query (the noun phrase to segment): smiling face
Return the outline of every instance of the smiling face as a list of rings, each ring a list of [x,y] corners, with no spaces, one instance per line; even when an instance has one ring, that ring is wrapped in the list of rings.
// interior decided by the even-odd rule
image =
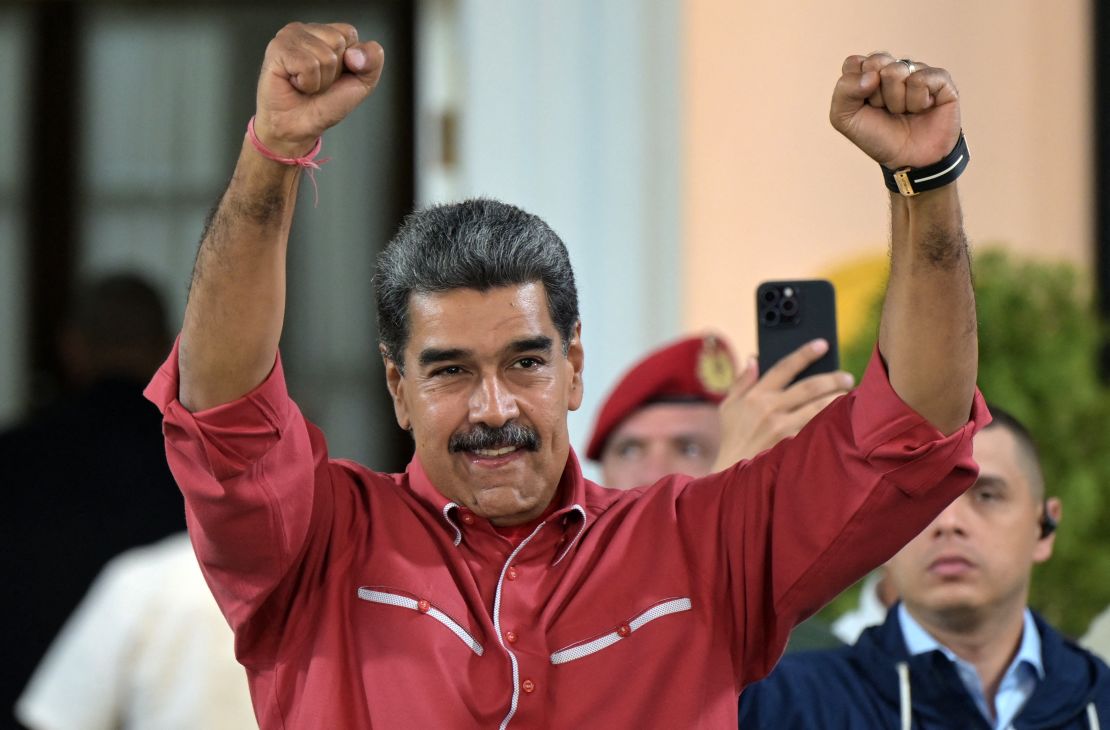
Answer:
[[[1021,610],[1026,605],[1032,566],[1051,557],[1054,535],[1042,538],[1040,522],[1043,506],[1043,488],[1010,429],[992,426],[974,436],[973,454],[981,472],[974,486],[942,512],[926,529],[887,563],[888,576],[909,610],[920,622],[954,626],[990,619],[1001,611]],[[1050,498],[1047,505],[1054,518],[1059,518],[1060,502]]]
[[[602,483],[611,488],[626,489],[652,484],[667,475],[676,473],[699,477],[709,474],[720,449],[721,431],[718,407],[711,403],[672,403],[662,402],[647,405],[635,411],[616,428],[608,439],[601,460],[603,476]]]
[[[551,317],[543,284],[530,283],[481,291],[470,289],[414,294],[409,299],[409,337],[404,350],[403,371],[389,358],[385,359],[386,374],[399,425],[412,431],[416,453],[430,481],[445,497],[500,525],[520,524],[541,515],[553,497],[570,452],[566,413],[581,405],[583,353],[577,327],[566,352]]]

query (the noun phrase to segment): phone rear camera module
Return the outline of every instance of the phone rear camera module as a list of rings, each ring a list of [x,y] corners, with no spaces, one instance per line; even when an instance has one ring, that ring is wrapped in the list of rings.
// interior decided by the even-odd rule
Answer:
[[[761,326],[769,328],[796,326],[800,324],[802,305],[800,298],[801,294],[798,288],[790,284],[780,283],[763,285],[757,292],[757,302],[759,313],[759,322]]]

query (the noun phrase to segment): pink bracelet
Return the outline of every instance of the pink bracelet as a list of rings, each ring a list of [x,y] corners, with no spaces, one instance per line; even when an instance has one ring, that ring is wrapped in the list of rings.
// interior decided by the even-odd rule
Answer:
[[[320,169],[321,165],[326,164],[331,158],[316,159],[322,148],[322,137],[318,138],[310,151],[303,156],[294,158],[280,156],[265,146],[256,134],[254,127],[255,116],[252,116],[247,125],[247,135],[254,148],[265,158],[284,165],[295,166],[306,169],[314,188],[314,208],[318,203],[318,185],[313,171]]]

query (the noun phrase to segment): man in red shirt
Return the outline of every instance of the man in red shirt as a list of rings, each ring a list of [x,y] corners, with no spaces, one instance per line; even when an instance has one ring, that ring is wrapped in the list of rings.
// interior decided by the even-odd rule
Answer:
[[[417,454],[404,474],[384,475],[350,462],[329,460],[325,439],[288,398],[277,353],[284,310],[285,252],[300,172],[324,131],[339,122],[371,92],[382,70],[383,50],[345,25],[289,25],[269,44],[259,81],[256,113],[231,182],[203,237],[179,343],[146,392],[163,409],[168,458],[185,495],[191,537],[206,577],[236,636],[237,657],[245,665],[262,728],[734,727],[737,693],[776,663],[792,626],[901,547],[974,480],[970,437],[989,417],[975,391],[976,323],[959,202],[952,184],[911,197],[892,195],[893,264],[879,347],[861,386],[820,414],[797,437],[753,460],[703,478],[672,477],[644,490],[611,491],[585,481],[567,441],[567,413],[581,404],[583,360],[573,275],[563,244],[541,220],[502,202],[476,200],[419,211],[408,219],[381,257],[376,279],[381,350],[398,423],[412,433]],[[959,103],[947,72],[877,54],[847,58],[832,101],[833,125],[887,168],[927,168],[960,148]],[[899,173],[908,193],[927,176]]]

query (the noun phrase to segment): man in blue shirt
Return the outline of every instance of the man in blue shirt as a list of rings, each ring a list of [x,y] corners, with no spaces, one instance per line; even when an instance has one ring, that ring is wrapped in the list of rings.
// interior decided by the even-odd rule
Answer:
[[[740,698],[739,728],[964,728],[968,729],[1089,728],[1110,727],[1110,669],[1098,659],[1065,639],[1026,606],[1033,565],[1050,558],[1061,507],[1057,498],[1047,498],[1035,444],[1023,424],[996,407],[990,407],[995,420],[974,438],[974,455],[982,470],[976,483],[888,563],[885,571],[901,599],[889,612],[884,624],[865,631],[854,646],[834,650],[802,653],[786,657],[768,678],[746,689]]]

